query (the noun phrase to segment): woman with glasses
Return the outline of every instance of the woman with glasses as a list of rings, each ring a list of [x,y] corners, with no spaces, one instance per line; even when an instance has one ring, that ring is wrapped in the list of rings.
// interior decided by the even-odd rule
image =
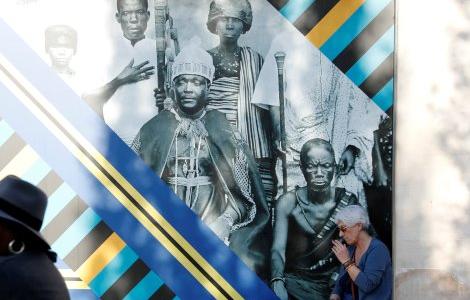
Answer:
[[[335,220],[340,232],[340,236],[348,246],[337,240],[333,241],[333,245],[332,250],[335,255],[342,265],[332,294],[329,300],[347,300],[351,299],[358,300],[392,299],[392,289],[393,275],[390,254],[385,244],[370,235],[368,231],[370,223],[366,210],[362,206],[356,205],[350,205],[341,210],[337,215]]]

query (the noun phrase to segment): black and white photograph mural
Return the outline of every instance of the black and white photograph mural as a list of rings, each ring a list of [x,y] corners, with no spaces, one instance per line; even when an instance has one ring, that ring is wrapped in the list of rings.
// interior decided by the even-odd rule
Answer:
[[[390,294],[382,285],[374,291],[384,299],[391,296],[393,130],[393,1],[380,0],[352,1],[184,0],[120,0],[52,1],[39,0],[5,5],[11,11],[21,11],[37,24],[33,30],[6,12],[4,16],[44,60],[173,191],[180,199],[282,299],[348,299],[368,294],[361,288],[369,278],[360,278],[353,289],[343,282],[351,268],[363,272],[365,250],[347,254],[346,246],[362,250],[360,239],[380,248],[384,261],[382,271],[374,275],[390,281]]]

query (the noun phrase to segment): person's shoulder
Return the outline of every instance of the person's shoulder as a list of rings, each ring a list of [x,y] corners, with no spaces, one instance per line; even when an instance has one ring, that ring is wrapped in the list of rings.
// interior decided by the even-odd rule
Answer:
[[[343,199],[347,199],[348,200],[348,204],[358,204],[358,200],[356,196],[356,195],[342,187],[336,187],[335,190],[336,190],[335,192],[339,200]]]
[[[277,212],[282,212],[286,214],[290,214],[292,212],[296,205],[296,191],[294,190],[286,193],[278,198],[276,208]]]
[[[143,132],[150,130],[156,126],[161,126],[161,124],[168,124],[170,121],[175,119],[174,115],[169,111],[167,110],[163,110],[149,120],[142,126],[140,131]]]
[[[244,49],[251,54],[251,55],[256,56],[262,59],[263,57],[259,52],[248,46],[243,46],[242,49]]]
[[[370,245],[371,251],[374,251],[379,253],[387,257],[390,257],[390,253],[389,250],[385,244],[380,240],[376,238],[373,238]]]
[[[211,122],[216,122],[220,124],[218,125],[225,126],[230,124],[226,118],[225,114],[217,110],[209,110],[211,111],[207,111],[205,116],[205,120]]]

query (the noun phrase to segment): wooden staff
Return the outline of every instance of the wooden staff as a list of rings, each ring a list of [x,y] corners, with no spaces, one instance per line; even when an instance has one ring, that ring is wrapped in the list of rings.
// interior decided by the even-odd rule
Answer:
[[[276,52],[274,56],[276,61],[278,72],[279,99],[280,105],[280,123],[281,145],[281,150],[284,152],[281,158],[282,162],[283,186],[283,193],[287,193],[287,159],[286,155],[287,147],[287,142],[285,120],[285,106],[284,83],[284,65],[286,54],[283,52]]]
[[[154,4],[155,22],[156,45],[157,65],[157,88],[161,91],[165,91],[166,67],[165,62],[166,64],[165,52],[167,47],[166,42],[166,24],[168,17],[168,0],[155,0]],[[163,105],[162,107],[158,107],[159,111],[163,110]]]

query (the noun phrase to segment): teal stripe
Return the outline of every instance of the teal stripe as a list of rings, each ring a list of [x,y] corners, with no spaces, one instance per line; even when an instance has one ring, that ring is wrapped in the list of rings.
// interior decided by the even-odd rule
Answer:
[[[163,285],[163,281],[152,271],[150,271],[122,300],[135,300],[148,299]]]
[[[394,26],[391,27],[349,70],[346,74],[358,87],[394,50]]]
[[[102,219],[90,208],[89,208],[81,214],[74,223],[67,228],[63,233],[54,243],[51,247],[55,251],[59,254],[60,257],[64,257],[68,255],[73,249]]]
[[[298,18],[307,10],[309,6],[315,2],[315,0],[291,0],[280,9],[280,13],[285,17],[291,22],[293,23]]]
[[[0,146],[4,144],[14,133],[14,130],[3,120],[1,120],[0,123]]]
[[[113,285],[138,258],[137,254],[127,246],[122,249],[114,259],[93,279],[89,285],[90,288],[100,297]]]
[[[171,300],[180,300],[180,298],[176,296]]]
[[[51,171],[51,169],[48,164],[43,161],[42,159],[38,159],[33,165],[30,169],[29,169],[21,176],[23,180],[27,181],[34,185],[35,185],[39,184],[42,179]]]
[[[336,31],[320,49],[324,55],[328,57],[330,60],[334,60],[359,34],[392,0],[368,0],[360,6],[352,16]]]
[[[372,99],[383,111],[387,111],[393,104],[393,77]]]
[[[71,201],[76,195],[76,194],[64,181],[59,188],[48,198],[48,204],[45,215],[43,223],[43,228]]]

